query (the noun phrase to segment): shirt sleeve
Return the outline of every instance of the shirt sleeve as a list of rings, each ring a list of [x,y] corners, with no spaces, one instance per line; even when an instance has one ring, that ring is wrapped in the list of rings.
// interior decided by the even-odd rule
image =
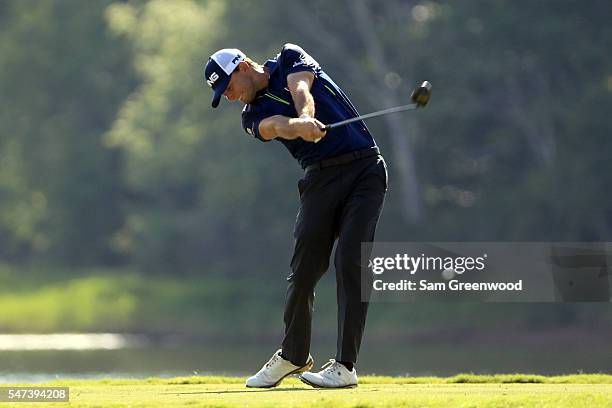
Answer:
[[[263,138],[259,131],[259,123],[265,118],[259,113],[252,111],[246,111],[246,110],[242,112],[242,126],[245,132],[264,142],[268,142],[269,140]]]
[[[300,47],[297,45],[288,43],[283,46],[283,48],[281,52],[279,61],[284,69],[285,75],[288,75],[293,73],[306,71],[311,72],[316,75],[318,74],[321,68],[317,61],[313,58]]]

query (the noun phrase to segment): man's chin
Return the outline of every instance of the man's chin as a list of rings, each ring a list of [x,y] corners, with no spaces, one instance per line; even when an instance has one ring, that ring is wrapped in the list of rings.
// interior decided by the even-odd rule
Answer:
[[[238,100],[244,104],[249,104],[254,101],[254,97],[245,96],[241,96]]]

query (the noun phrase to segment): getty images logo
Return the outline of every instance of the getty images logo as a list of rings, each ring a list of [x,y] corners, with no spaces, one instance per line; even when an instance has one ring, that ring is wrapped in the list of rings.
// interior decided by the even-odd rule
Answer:
[[[395,256],[389,257],[377,257],[370,259],[368,263],[368,269],[371,269],[374,274],[379,275],[385,272],[394,270],[407,272],[413,275],[419,271],[444,271],[451,270],[457,274],[463,274],[464,272],[474,270],[481,271],[485,268],[485,264],[487,257],[487,253],[477,257],[466,257],[460,256],[452,257],[426,256],[422,254],[419,256],[410,256],[407,254],[396,254]]]

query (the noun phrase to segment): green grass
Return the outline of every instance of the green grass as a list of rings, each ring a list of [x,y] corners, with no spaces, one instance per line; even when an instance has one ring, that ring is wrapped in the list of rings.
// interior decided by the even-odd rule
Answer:
[[[612,407],[612,375],[588,374],[550,377],[520,374],[487,376],[463,374],[448,378],[430,377],[384,377],[368,376],[361,378],[359,388],[342,390],[316,390],[293,378],[285,380],[277,389],[265,390],[244,388],[244,378],[228,377],[187,377],[168,379],[151,378],[143,380],[125,379],[75,381],[59,381],[44,385],[70,386],[70,403],[57,403],[52,406],[105,407],[275,407],[331,407],[335,408],[398,407],[567,407],[575,408]],[[22,403],[20,407],[41,405]]]
[[[163,275],[151,275],[129,268],[56,268],[42,265],[19,266],[0,263],[0,331],[18,333],[83,332],[143,332],[182,333],[223,336],[235,336],[237,332],[228,330],[227,320],[231,320],[245,333],[265,333],[278,331],[278,320],[282,315],[287,271],[279,271],[274,279],[262,279],[258,276],[230,278],[204,270],[187,276]],[[408,325],[411,333],[431,330],[461,328],[465,326],[498,327],[500,315],[504,316],[504,330],[541,329],[560,327],[597,327],[607,324],[612,316],[612,310],[605,303],[559,304],[500,304],[452,303],[427,303],[374,305],[368,315],[368,334],[378,333],[383,337],[406,334]],[[319,332],[336,329],[336,313],[318,312],[336,309],[335,281],[330,275],[318,284],[315,318]],[[248,305],[249,314],[244,314],[244,305]]]
[[[271,288],[256,282],[246,281],[234,286],[235,281],[200,277],[149,276],[130,269],[85,269],[76,271],[12,267],[0,263],[0,308],[3,312],[0,316],[0,331],[30,333],[108,331],[190,333],[205,326],[206,332],[223,333],[226,326],[227,316],[240,316],[241,304],[232,300],[239,298],[254,305],[253,315],[241,322],[244,329],[256,329],[264,316],[279,312],[281,305],[264,303],[257,299],[271,297]],[[278,300],[282,301],[282,291],[278,290]],[[224,312],[213,314],[209,312],[213,309]]]

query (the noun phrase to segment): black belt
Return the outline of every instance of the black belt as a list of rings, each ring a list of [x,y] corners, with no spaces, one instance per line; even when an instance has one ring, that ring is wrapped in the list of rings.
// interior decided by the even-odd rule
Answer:
[[[355,160],[369,157],[381,154],[377,146],[355,151],[345,154],[322,160],[306,167],[305,170],[307,172],[313,170],[319,170],[324,168],[338,165],[347,164]]]

